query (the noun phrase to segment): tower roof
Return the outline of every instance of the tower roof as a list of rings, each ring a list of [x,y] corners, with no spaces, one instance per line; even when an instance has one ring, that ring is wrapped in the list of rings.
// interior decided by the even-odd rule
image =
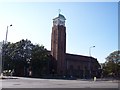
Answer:
[[[61,19],[66,20],[66,18],[61,14],[59,14],[58,17],[54,18],[53,20],[60,18]]]

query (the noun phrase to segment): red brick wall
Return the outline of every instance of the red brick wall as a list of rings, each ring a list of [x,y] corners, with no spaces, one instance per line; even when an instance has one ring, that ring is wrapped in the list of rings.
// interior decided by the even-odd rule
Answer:
[[[57,73],[60,74],[64,74],[65,72],[65,68],[66,70],[65,65],[65,61],[66,47],[66,27],[62,26],[58,26],[60,25],[56,26],[53,26],[52,28],[52,32],[51,47],[51,54],[57,61]]]

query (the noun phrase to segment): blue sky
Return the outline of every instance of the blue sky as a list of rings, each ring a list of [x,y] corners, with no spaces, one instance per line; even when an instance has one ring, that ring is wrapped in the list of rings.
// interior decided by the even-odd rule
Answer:
[[[58,9],[61,9],[61,14],[63,14],[66,18],[66,30],[67,36],[66,41],[66,52],[69,53],[78,54],[82,55],[89,56],[89,47],[94,46],[95,46],[95,48],[91,48],[91,55],[96,58],[97,58],[100,63],[101,63],[105,62],[105,58],[112,52],[116,50],[118,50],[118,3],[116,2],[76,2],[78,3],[70,2],[64,2],[58,3],[52,2],[48,3],[34,2],[10,2],[8,3],[0,3],[0,41],[2,41],[5,39],[5,35],[7,27],[7,25],[13,24],[13,26],[9,28],[8,37],[8,41],[13,42],[20,41],[18,40],[24,39],[28,39],[32,41],[32,43],[37,44],[43,44],[49,51],[51,48],[51,39],[52,23],[52,19],[56,17],[58,14]]]

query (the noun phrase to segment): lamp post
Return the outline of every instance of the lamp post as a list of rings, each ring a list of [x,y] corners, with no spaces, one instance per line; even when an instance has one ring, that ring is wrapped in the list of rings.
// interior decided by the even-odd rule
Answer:
[[[5,43],[3,39],[3,45],[7,43],[7,38],[8,32],[8,28],[12,26],[12,24],[8,26],[7,27],[5,40]],[[5,56],[4,56],[2,60],[2,67],[1,76],[3,76],[4,66],[4,62]],[[3,55],[3,50],[2,53]],[[5,51],[4,54],[5,55]]]
[[[0,41],[0,76],[1,76],[2,72],[2,43]],[[1,78],[1,77],[0,77],[0,78]]]
[[[91,58],[91,48],[94,48],[96,46],[92,46],[90,47],[89,48],[89,55]]]
[[[8,26],[7,27],[6,34],[5,43],[7,43],[7,38],[8,32],[8,28],[12,26],[12,24]]]
[[[91,77],[91,72],[92,74],[91,69],[91,48],[94,48],[96,46],[93,46],[89,47],[89,54],[90,58],[89,65],[89,69],[90,79]]]

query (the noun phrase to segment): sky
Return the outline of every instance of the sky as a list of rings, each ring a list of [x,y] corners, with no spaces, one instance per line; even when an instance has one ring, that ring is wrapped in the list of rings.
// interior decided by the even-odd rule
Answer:
[[[105,62],[105,58],[112,52],[116,50],[118,50],[118,3],[116,2],[58,2],[29,2],[4,2],[0,3],[0,41],[1,41],[5,40],[5,36],[7,28],[10,24],[14,25],[12,27],[8,27],[8,41],[13,43],[21,40],[22,39],[26,39],[30,40],[34,44],[38,44],[43,45],[49,50],[51,50],[51,35],[53,23],[53,18],[54,18],[59,15],[58,9],[62,10],[61,11],[60,13],[65,16],[66,20],[66,24],[65,22],[66,28],[66,52],[68,53],[82,55],[89,56],[89,51],[90,47],[95,46],[94,48],[91,48],[91,56],[98,59],[99,63],[103,63]]]

